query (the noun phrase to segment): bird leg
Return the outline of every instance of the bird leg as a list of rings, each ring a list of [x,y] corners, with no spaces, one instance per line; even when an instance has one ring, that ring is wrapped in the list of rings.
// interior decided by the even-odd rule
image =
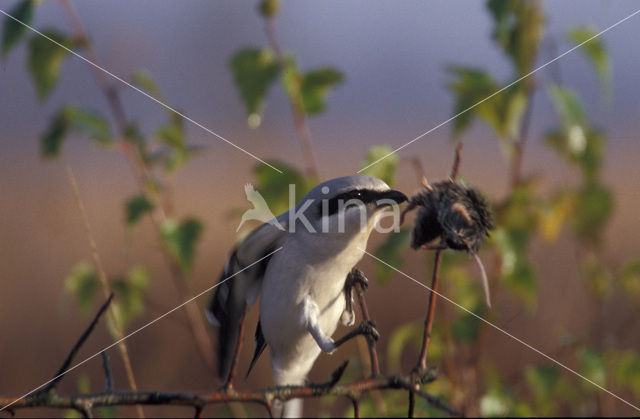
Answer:
[[[380,336],[378,331],[376,329],[376,323],[372,320],[364,320],[360,325],[353,329],[341,338],[334,342],[334,347],[336,348],[340,346],[355,337],[361,335],[368,337],[376,341],[378,340]]]
[[[375,324],[372,320],[364,321],[357,327],[341,338],[335,341],[329,336],[322,331],[319,325],[319,317],[320,311],[316,303],[312,300],[310,296],[306,296],[303,300],[302,304],[303,320],[308,331],[314,339],[322,351],[329,353],[333,352],[341,345],[358,335],[364,335],[375,341],[379,340],[379,334],[375,328]]]
[[[357,285],[359,285],[361,290],[365,292],[368,287],[368,280],[360,270],[354,267],[347,276],[344,287],[345,303],[346,301],[345,310],[341,318],[343,325],[348,326],[353,326],[355,319],[355,312],[353,306],[354,299],[353,296],[353,292]]]
[[[375,324],[371,320],[364,296],[364,292],[368,287],[368,281],[363,272],[356,268],[353,268],[347,276],[345,287],[349,287],[350,292],[355,290],[360,307],[363,320],[371,326],[373,326],[373,330],[365,334],[370,357],[372,376],[376,376],[379,375],[379,365],[376,348],[376,343],[379,337],[379,335],[375,329]]]

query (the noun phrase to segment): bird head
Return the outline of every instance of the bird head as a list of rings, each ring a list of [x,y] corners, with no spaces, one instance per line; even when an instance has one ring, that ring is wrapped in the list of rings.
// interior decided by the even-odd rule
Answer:
[[[352,235],[361,232],[370,233],[376,224],[385,208],[399,208],[397,206],[408,199],[403,193],[392,189],[383,181],[374,177],[362,175],[353,175],[333,179],[322,183],[313,188],[296,206],[297,211],[304,210],[304,214],[316,232]]]

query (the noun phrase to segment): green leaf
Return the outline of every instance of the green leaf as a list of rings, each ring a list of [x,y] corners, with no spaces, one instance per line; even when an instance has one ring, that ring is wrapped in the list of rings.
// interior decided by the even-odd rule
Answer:
[[[375,256],[388,264],[397,268],[401,268],[404,264],[404,259],[401,254],[409,247],[409,241],[410,229],[403,229],[396,233],[392,233],[388,235],[386,241],[381,244],[374,252]],[[386,284],[395,271],[388,266],[380,262],[377,262],[376,267],[376,278],[379,284]]]
[[[501,417],[508,416],[513,409],[515,404],[513,396],[506,388],[498,385],[493,385],[486,394],[481,397],[479,404],[481,415],[485,417]]]
[[[448,291],[454,301],[472,312],[480,314],[484,309],[484,302],[481,282],[478,277],[477,271],[468,269],[466,265],[469,261],[469,257],[466,253],[460,252],[444,252],[441,267],[441,278],[447,278],[447,283],[450,287]]]
[[[562,87],[554,84],[550,84],[548,90],[553,103],[556,110],[560,116],[566,129],[569,129],[575,125],[584,126],[587,122],[587,118],[586,113],[582,104],[575,92],[568,88]]]
[[[629,350],[621,353],[617,353],[613,358],[615,363],[614,374],[616,382],[624,386],[630,390],[636,399],[640,399],[640,356],[634,351]]]
[[[109,127],[108,122],[99,115],[90,111],[84,110],[71,105],[66,105],[55,115],[46,131],[41,138],[41,153],[43,157],[57,157],[60,152],[66,136],[72,128],[88,136],[100,144],[105,145],[111,143],[112,139]]]
[[[260,124],[264,99],[268,89],[278,76],[279,68],[275,54],[271,49],[253,49],[243,49],[235,53],[232,57],[230,63],[234,78],[234,81],[240,92],[241,97],[245,105],[248,117],[248,123],[251,128],[257,128]]]
[[[118,316],[124,329],[136,318],[144,312],[144,298],[149,285],[149,276],[147,270],[141,266],[136,266],[129,271],[126,275],[116,278],[111,282],[111,286],[117,298],[117,306]]]
[[[185,137],[184,128],[181,116],[173,114],[174,116],[169,123],[161,127],[156,133],[156,135],[163,144],[175,149],[185,149]]]
[[[69,52],[40,35],[36,35],[30,39],[28,46],[28,70],[34,82],[38,99],[43,100],[51,91],[55,85],[58,79],[62,62]],[[44,30],[43,34],[68,48],[73,48],[75,43],[72,39],[57,31],[53,30]]]
[[[613,291],[613,276],[611,273],[598,257],[594,254],[589,254],[585,259],[583,263],[583,272],[589,284],[591,290],[597,297],[604,298],[610,296]]]
[[[598,31],[596,28],[588,26],[581,26],[569,30],[568,35],[569,40],[578,45],[588,40],[588,42],[584,43],[579,49],[587,58],[596,70],[599,79],[604,91],[607,95],[611,94],[611,66],[609,54],[604,44],[602,37],[597,37]]]
[[[384,159],[362,171],[362,174],[380,178],[390,186],[395,185],[396,172],[399,162],[399,158],[396,154],[392,154],[393,150],[388,145],[377,145],[371,147],[367,152],[365,166],[368,166],[373,163],[386,156]]]
[[[467,129],[472,121],[474,116],[479,110],[478,108],[471,109],[465,112],[464,111],[499,90],[499,86],[487,72],[483,70],[474,68],[467,68],[459,66],[449,66],[446,71],[454,78],[446,84],[449,89],[454,95],[456,99],[453,114],[458,115],[453,121],[453,132],[455,136],[459,136],[463,131]],[[490,114],[493,110],[493,105],[484,110],[488,117],[493,118]]]
[[[453,130],[454,136],[458,136],[467,129],[475,116],[479,117],[491,127],[500,138],[510,140],[518,136],[522,117],[527,106],[527,96],[519,85],[514,85],[494,96],[491,96],[502,88],[486,71],[478,69],[455,66],[449,66],[448,71],[453,79],[448,83],[448,87],[455,96],[454,114],[458,115],[453,122]]]
[[[326,98],[331,88],[343,81],[343,74],[332,68],[327,67],[307,72],[303,74],[300,89],[304,110],[307,115],[312,115],[322,113],[326,108]]]
[[[579,353],[581,362],[581,373],[590,380],[601,386],[606,386],[606,370],[603,357],[601,353],[592,348],[582,348]],[[591,384],[587,383],[586,388],[597,391]]]
[[[169,251],[177,260],[181,269],[185,273],[190,273],[192,266],[197,242],[201,235],[204,227],[200,221],[194,218],[188,218],[180,223],[172,219],[165,220],[160,227],[161,236],[165,245]]]
[[[494,22],[493,38],[500,45],[507,56],[512,62],[520,77],[531,71],[544,30],[544,16],[539,3],[525,0],[514,0],[510,1],[496,0],[488,0],[487,5]]]
[[[41,155],[45,158],[50,158],[57,157],[60,152],[66,136],[70,128],[69,120],[63,111],[57,114],[52,120],[48,128],[42,136],[41,139]]]
[[[134,72],[131,76],[133,83],[150,95],[159,100],[163,100],[164,98],[155,81],[152,75],[147,70],[141,69]]]
[[[387,351],[387,369],[390,371],[401,371],[401,367],[402,355],[407,346],[411,345],[414,349],[418,350],[420,347],[423,325],[418,322],[410,322],[395,328],[388,342]]]
[[[564,395],[564,389],[561,385],[561,376],[560,371],[556,366],[548,365],[541,365],[543,366],[528,367],[525,372],[525,376],[528,384],[532,391],[535,397],[534,405],[537,413],[541,416],[554,416],[557,412],[558,402]]]
[[[2,54],[3,58],[7,56],[10,51],[21,39],[28,29],[22,24],[13,19],[6,17],[3,29],[2,40]],[[18,20],[25,23],[26,25],[30,25],[33,19],[35,13],[36,5],[35,1],[31,0],[22,0],[8,13]]]
[[[154,206],[153,203],[148,200],[145,195],[141,194],[133,197],[128,200],[125,205],[126,207],[126,217],[125,217],[127,226],[130,227],[134,226],[143,216],[153,210]]]
[[[525,374],[526,379],[529,386],[532,390],[538,400],[546,400],[555,395],[558,381],[560,377],[560,371],[557,367],[550,365],[542,365],[544,366],[529,367],[526,369]]]
[[[618,275],[618,282],[620,282],[625,291],[630,295],[636,296],[640,295],[640,259],[636,258],[631,260],[625,264],[621,271]]]
[[[575,216],[572,220],[573,229],[576,235],[581,239],[597,242],[600,240],[603,230],[612,213],[613,207],[613,198],[609,189],[602,185],[598,184],[589,184],[582,189],[579,193],[576,207]]]
[[[537,281],[534,269],[527,257],[528,239],[524,239],[517,231],[510,231],[501,226],[492,235],[492,241],[497,247],[500,253],[501,259],[501,278],[513,293],[518,294],[530,308],[535,304],[537,297]]]
[[[91,265],[83,262],[76,265],[65,279],[65,288],[66,292],[75,296],[78,302],[80,310],[86,314],[92,310],[95,293],[99,290],[100,284],[97,274]]]
[[[263,17],[268,18],[273,18],[277,13],[280,7],[280,3],[279,0],[264,0],[259,3],[259,11]]]
[[[103,145],[108,144],[112,142],[112,138],[108,122],[101,116],[97,113],[69,105],[64,108],[63,111],[71,126],[75,129],[88,136],[93,140]]]
[[[574,212],[576,204],[576,195],[571,191],[560,191],[541,207],[539,217],[541,237],[548,242],[552,242],[556,240],[566,221],[571,217]]]
[[[464,313],[455,320],[451,325],[451,330],[452,336],[455,341],[470,344],[472,344],[477,340],[479,329],[481,322],[477,317],[467,313]]]
[[[278,161],[268,161],[268,163],[283,172],[282,174],[275,171],[266,165],[260,164],[255,166],[254,170],[254,174],[256,181],[256,188],[264,198],[274,215],[278,215],[289,210],[291,205],[295,205],[311,188],[316,183],[317,179],[308,178],[295,168],[285,163]],[[290,202],[289,197],[289,185],[294,185],[295,189],[295,193],[294,202]]]
[[[590,128],[585,129],[579,125],[575,125],[567,130],[557,130],[549,132],[545,139],[547,144],[554,148],[560,155],[579,167],[587,183],[592,183],[596,181],[601,169],[605,155],[606,141],[603,135],[599,132]]]

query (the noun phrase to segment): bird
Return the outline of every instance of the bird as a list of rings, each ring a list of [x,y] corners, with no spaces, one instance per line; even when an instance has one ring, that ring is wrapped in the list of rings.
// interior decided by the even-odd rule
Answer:
[[[406,202],[407,198],[402,192],[390,188],[383,180],[368,175],[351,175],[337,178],[321,183],[308,192],[295,207],[275,218],[274,222],[265,223],[250,234],[234,249],[225,266],[206,312],[208,320],[218,328],[218,362],[220,378],[226,381],[235,362],[247,308],[260,297],[259,319],[256,326],[254,355],[248,370],[247,375],[265,349],[269,348],[273,378],[276,385],[303,385],[315,361],[322,352],[331,353],[349,338],[361,334],[377,335],[374,324],[365,321],[342,339],[335,340],[331,337],[341,322],[350,327],[355,321],[347,279],[363,280],[363,276],[354,274],[355,266],[363,256],[369,236],[386,209]],[[290,400],[282,406],[282,415],[286,417],[299,416],[302,412],[302,400]]]
[[[267,203],[260,193],[256,191],[251,183],[247,183],[245,186],[245,193],[248,201],[252,203],[254,208],[252,208],[244,212],[241,218],[241,221],[236,230],[237,233],[244,223],[249,220],[256,220],[273,224],[276,228],[282,229],[282,226],[278,223],[273,221],[275,218],[273,214],[270,210]]]

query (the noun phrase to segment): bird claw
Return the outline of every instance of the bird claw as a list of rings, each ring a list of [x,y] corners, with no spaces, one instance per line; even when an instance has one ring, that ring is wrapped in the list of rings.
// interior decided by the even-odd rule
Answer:
[[[380,335],[376,328],[376,323],[372,320],[368,320],[362,322],[358,327],[361,334],[378,342]]]
[[[347,288],[355,287],[356,283],[360,285],[363,291],[365,291],[368,289],[369,281],[365,276],[362,271],[356,268],[353,268],[347,277],[346,286]]]

